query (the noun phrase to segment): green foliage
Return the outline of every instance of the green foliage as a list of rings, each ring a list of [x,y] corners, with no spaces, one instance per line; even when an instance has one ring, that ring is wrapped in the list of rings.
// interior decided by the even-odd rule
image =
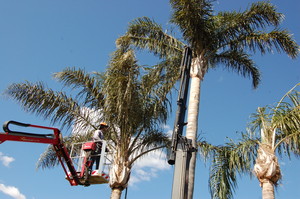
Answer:
[[[141,17],[143,18],[138,18],[130,22],[128,29],[128,34],[121,37],[116,41],[117,45],[131,44],[135,46],[139,49],[146,49],[153,53],[161,58],[171,58],[180,54],[183,50],[184,44],[172,36],[166,33],[159,24],[152,20],[147,17]]]
[[[170,21],[180,28],[184,39],[192,49],[196,51],[200,51],[207,48],[210,44],[210,40],[212,32],[214,28],[211,19],[213,15],[213,7],[212,2],[214,1],[208,0],[169,0],[172,7],[173,12]]]
[[[6,91],[6,94],[10,96],[21,104],[21,105],[27,112],[33,113],[46,119],[51,118],[51,122],[54,123],[61,122],[63,126],[71,127],[74,117],[79,116],[80,114],[80,107],[77,101],[72,98],[67,96],[65,92],[57,92],[45,87],[43,83],[39,82],[35,84],[29,82],[19,83],[21,84],[15,83],[10,85]]]
[[[72,134],[64,138],[65,143],[69,148],[72,142],[85,141],[91,138],[91,134],[94,130],[99,128],[100,122],[105,121],[110,125],[109,133],[105,135],[105,139],[109,141],[111,149],[120,154],[125,165],[130,169],[138,158],[153,150],[165,147],[169,142],[168,136],[161,130],[161,124],[167,120],[168,114],[169,102],[166,96],[168,91],[163,83],[157,79],[151,77],[155,71],[150,70],[146,73],[141,74],[143,67],[138,65],[134,52],[129,46],[122,45],[113,54],[108,68],[105,73],[88,73],[81,69],[71,68],[67,68],[63,71],[54,74],[54,78],[61,82],[64,87],[65,91],[57,92],[45,87],[42,82],[34,83],[29,82],[12,84],[6,91],[7,95],[19,102],[26,111],[37,114],[45,119],[50,119],[52,123],[58,123],[64,126],[78,128],[84,134]],[[37,166],[43,168],[52,167],[59,164],[52,147],[49,147],[41,156]],[[72,97],[75,92],[76,96]],[[166,81],[165,77],[162,81]]]
[[[100,91],[100,87],[102,82],[102,78],[103,78],[100,73],[96,74],[96,73],[92,76],[81,69],[77,69],[73,67],[74,68],[67,68],[63,71],[62,72],[54,73],[53,77],[63,84],[64,86],[69,87],[72,89],[81,89],[78,93],[76,98],[83,99],[84,101],[83,105],[87,107],[91,107],[97,109],[102,107],[103,95]]]
[[[178,52],[182,50],[185,45],[189,45],[192,49],[195,57],[201,57],[201,60],[211,68],[219,65],[244,77],[250,77],[254,88],[257,87],[260,81],[260,73],[250,55],[250,53],[258,51],[264,54],[275,50],[278,52],[284,52],[292,58],[297,58],[299,51],[299,47],[289,32],[279,27],[280,24],[284,17],[283,14],[277,12],[275,6],[268,2],[260,2],[254,3],[243,12],[220,12],[215,14],[213,8],[214,0],[169,0],[172,8],[172,13],[170,22],[174,24],[178,27],[182,34],[183,41],[181,41],[165,31],[163,31],[162,26],[147,17],[137,18],[130,23],[126,34],[118,39],[118,43],[123,43],[130,44],[140,49],[146,49],[158,56],[163,60],[169,60],[170,57],[179,56]],[[171,68],[178,68],[177,63],[171,63],[162,70],[158,70],[163,74]]]
[[[236,143],[232,140],[223,146],[216,147],[212,156],[212,164],[210,170],[210,177],[209,182],[212,198],[233,198],[233,193],[238,184],[237,185],[236,173],[241,175],[247,173],[251,175],[252,171],[251,171],[258,154],[258,148],[262,145],[269,146],[271,150],[281,156],[285,155],[290,158],[292,153],[298,158],[300,154],[300,102],[299,93],[296,89],[300,84],[298,84],[287,92],[281,100],[274,106],[269,106],[258,108],[257,113],[253,114],[248,133],[241,133],[241,139]]]
[[[237,185],[237,180],[236,173],[242,174],[245,173],[251,173],[251,168],[255,160],[257,150],[258,146],[258,139],[250,138],[248,134],[242,134],[242,138],[236,143],[232,140],[224,146],[219,146],[216,151],[212,157],[212,162],[210,167],[210,171],[209,186],[212,198],[220,199],[229,198],[233,198],[233,193]]]
[[[114,141],[115,146],[125,149],[120,151],[126,158],[138,151],[147,151],[147,148],[153,148],[164,146],[169,141],[160,129],[160,124],[165,122],[167,118],[167,114],[168,102],[165,90],[161,89],[160,83],[157,79],[151,80],[151,73],[141,77],[141,66],[138,65],[133,50],[125,48],[119,48],[113,55],[110,63],[110,67],[105,74],[105,77],[103,83],[102,92],[105,93],[104,98],[103,112],[105,120],[115,125],[112,127],[110,139]],[[130,161],[130,165],[135,161]]]

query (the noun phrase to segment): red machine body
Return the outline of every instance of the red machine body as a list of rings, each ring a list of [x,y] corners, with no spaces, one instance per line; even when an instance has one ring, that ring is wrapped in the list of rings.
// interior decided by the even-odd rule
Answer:
[[[96,143],[94,142],[87,142],[86,144],[85,142],[82,148],[84,151],[91,150],[93,150],[93,152],[96,148]]]

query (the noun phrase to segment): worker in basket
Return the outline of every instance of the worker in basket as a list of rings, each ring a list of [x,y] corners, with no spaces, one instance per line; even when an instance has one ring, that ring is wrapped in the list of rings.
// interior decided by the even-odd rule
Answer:
[[[93,135],[93,140],[96,144],[96,148],[92,155],[93,164],[92,162],[91,167],[93,166],[94,162],[96,162],[96,170],[100,169],[99,168],[100,159],[100,155],[102,147],[102,140],[104,139],[104,135],[109,127],[106,122],[101,122],[100,125],[100,129],[96,130]]]

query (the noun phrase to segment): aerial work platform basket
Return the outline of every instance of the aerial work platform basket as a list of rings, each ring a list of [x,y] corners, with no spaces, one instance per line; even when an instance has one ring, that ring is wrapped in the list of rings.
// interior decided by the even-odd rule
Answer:
[[[91,142],[73,143],[70,152],[70,156],[74,165],[75,165],[79,178],[81,184],[85,185],[100,184],[104,184],[109,182],[109,173],[112,157],[112,153],[108,151],[107,146],[107,141],[103,140],[101,142],[101,149],[100,153],[94,154],[96,142]],[[97,163],[94,163],[96,158],[99,158],[99,167],[95,168]]]

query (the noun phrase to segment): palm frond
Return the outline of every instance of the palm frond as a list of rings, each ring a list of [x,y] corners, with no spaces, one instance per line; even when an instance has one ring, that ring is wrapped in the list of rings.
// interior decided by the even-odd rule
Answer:
[[[227,143],[227,147],[228,146],[232,149],[230,161],[230,167],[237,171],[240,174],[251,171],[251,165],[253,165],[257,153],[258,147],[260,143],[258,137],[253,137],[248,133],[241,133],[241,139],[236,143],[235,144],[232,140],[230,143]]]
[[[147,73],[143,77],[143,85],[148,84],[148,85],[144,87],[147,87],[150,89],[155,90],[162,93],[169,93],[170,91],[178,80],[179,79],[181,74],[181,70],[180,66],[181,56],[177,56],[179,57],[175,57],[168,59],[164,60],[158,64],[148,69]]]
[[[224,35],[231,36],[227,38],[236,38],[241,34],[248,34],[258,29],[264,29],[270,26],[278,26],[284,17],[283,14],[277,12],[275,6],[268,2],[256,2],[252,4],[249,8],[242,12],[237,12],[233,11],[229,12],[220,12],[216,15],[216,19],[217,25],[221,31],[219,33],[220,36]]]
[[[286,30],[279,28],[280,23],[284,17],[283,14],[277,12],[275,6],[268,2],[258,2],[252,4],[250,8],[243,12],[221,12],[217,15],[213,17],[217,30],[216,37],[221,48],[239,49],[243,50],[248,49],[253,52],[259,51],[263,54],[275,50],[280,53],[284,52],[292,58],[296,58],[299,53],[299,45],[295,41],[290,33]],[[272,28],[272,31],[266,33],[266,30]],[[273,30],[272,25],[276,27]]]
[[[219,146],[213,155],[212,164],[210,168],[210,172],[209,185],[212,198],[219,199],[227,198],[228,199],[233,198],[233,193],[238,184],[237,183],[236,173],[237,174],[251,173],[251,167],[255,159],[258,144],[256,139],[252,139],[246,134],[242,134],[242,138],[237,144],[232,141],[224,146]]]
[[[272,115],[271,111],[270,113],[270,109],[272,107],[266,106],[264,107],[260,107],[258,108],[256,113],[252,114],[251,115],[251,119],[252,119],[249,125],[252,132],[256,132],[254,131],[258,130],[267,128],[264,126],[269,126]],[[269,112],[267,112],[268,110]]]
[[[40,168],[44,169],[49,168],[53,168],[59,165],[60,163],[57,156],[55,151],[52,145],[49,145],[45,151],[41,154],[38,160],[36,165],[36,169],[40,169]]]
[[[36,115],[41,116],[47,119],[51,118],[51,123],[57,123],[61,122],[63,126],[70,127],[75,117],[80,117],[80,107],[77,101],[69,97],[63,92],[56,92],[52,90],[47,88],[40,82],[34,84],[27,82],[18,84],[16,83],[9,86],[5,93],[7,95],[19,102],[25,110],[31,113],[35,113]]]
[[[148,49],[148,50],[161,58],[167,58],[171,57],[175,55],[181,54],[182,50],[183,50],[184,44],[172,36],[164,32],[161,25],[157,24],[154,20],[152,20],[147,17],[141,17],[143,18],[138,18],[130,22],[126,35],[119,38],[116,42],[118,46],[125,43],[132,44],[139,49]]]
[[[243,14],[245,17],[244,21],[245,20],[249,21],[248,24],[252,24],[255,28],[264,28],[269,25],[278,26],[282,20],[283,20],[284,16],[282,13],[278,13],[276,7],[269,2],[263,1],[259,1],[261,2],[255,2],[251,4],[250,8],[246,10]]]
[[[299,106],[300,99],[297,92],[287,94],[287,97],[291,100],[292,104],[285,102],[281,101],[279,105],[278,104],[274,110],[273,108],[272,125],[277,129],[275,138],[276,140],[276,145],[273,147],[278,150],[279,155],[282,155],[283,151],[289,158],[292,151],[296,156],[300,156],[300,104]]]
[[[236,175],[229,167],[229,162],[228,153],[226,152],[226,148],[220,148],[220,150],[214,157],[211,168],[210,167],[209,185],[210,193],[213,199],[221,199],[225,198],[229,199],[233,198],[233,192],[237,184],[236,181]]]
[[[219,149],[219,147],[213,145],[205,141],[198,141],[197,143],[199,152],[200,154],[204,159],[206,161],[212,157],[216,155],[216,154]]]
[[[173,11],[170,22],[176,24],[180,29],[182,33],[184,38],[192,48],[199,48],[201,44],[203,48],[207,47],[206,41],[210,42],[211,41],[207,38],[211,38],[211,26],[210,19],[212,15],[213,11],[213,6],[212,4],[213,0],[171,0],[170,2]]]
[[[257,87],[260,81],[260,75],[259,71],[255,66],[254,62],[253,61],[249,56],[248,54],[242,51],[232,50],[228,50],[215,55],[212,60],[212,64],[217,63],[224,64],[225,66],[228,70],[232,70],[236,72],[244,77],[248,77],[248,76],[252,78],[252,84],[254,88],[258,88]]]
[[[101,103],[103,100],[103,95],[100,91],[100,81],[89,74],[88,74],[82,69],[78,69],[72,68],[67,68],[62,71],[63,72],[54,73],[53,77],[62,82],[65,86],[69,86],[73,89],[78,88],[82,89],[79,91],[77,96],[84,99],[84,105],[88,107],[91,103],[91,106],[96,107],[101,107],[101,104],[97,104],[97,103]]]
[[[299,47],[298,45],[292,37],[292,35],[286,30],[282,30],[276,29],[268,33],[258,32],[254,32],[246,36],[244,41],[245,41],[244,45],[249,47],[250,50],[254,52],[255,52],[257,48],[263,55],[267,52],[271,52],[274,48],[277,52],[284,52],[292,58],[296,58],[298,56],[299,52]]]
[[[123,54],[120,52],[116,52],[110,64],[112,66],[106,71],[107,76],[105,80],[104,79],[104,84],[102,89],[105,96],[104,112],[108,112],[106,120],[107,119],[113,123],[126,125],[129,119],[128,114],[132,113],[133,110],[130,105],[138,104],[137,92],[138,86],[136,83],[139,72],[139,67],[136,63],[135,57],[132,51]]]
[[[290,98],[294,96],[289,94],[293,93],[291,92],[296,92],[297,97],[299,93],[300,92],[295,91],[296,87],[300,86],[300,83],[298,83],[290,89],[280,100],[277,105],[278,107],[281,103],[282,101],[283,103],[283,99],[284,101],[287,97],[291,97]],[[276,108],[275,109],[276,111]]]

